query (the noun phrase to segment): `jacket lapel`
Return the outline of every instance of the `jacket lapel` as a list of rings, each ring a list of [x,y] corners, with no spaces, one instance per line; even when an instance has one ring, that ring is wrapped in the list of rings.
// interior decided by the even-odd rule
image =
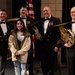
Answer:
[[[52,28],[53,23],[52,18],[50,18],[47,29],[46,34],[50,32],[51,31],[53,27]]]
[[[4,36],[1,26],[0,27],[0,35],[3,36]]]
[[[15,44],[16,49],[19,50],[19,47],[17,39],[17,33],[13,32],[13,33]],[[21,42],[20,47],[20,49],[23,45],[27,36],[30,36],[30,34],[26,32],[24,34],[24,40]]]

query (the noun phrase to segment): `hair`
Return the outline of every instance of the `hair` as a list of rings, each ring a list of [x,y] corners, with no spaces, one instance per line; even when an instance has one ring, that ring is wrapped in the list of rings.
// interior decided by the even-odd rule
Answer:
[[[3,11],[7,13],[8,12],[4,9],[0,9],[0,11]]]
[[[18,19],[16,23],[16,25],[14,31],[17,32],[18,31],[17,27],[17,23],[19,20],[22,24],[23,25],[22,32],[25,32],[26,30],[24,23],[22,19]]]
[[[27,10],[29,9],[25,6],[23,6],[19,9],[24,8],[28,9]]]

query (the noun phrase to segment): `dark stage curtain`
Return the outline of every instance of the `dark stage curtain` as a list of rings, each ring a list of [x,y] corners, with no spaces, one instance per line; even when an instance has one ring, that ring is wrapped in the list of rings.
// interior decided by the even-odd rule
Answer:
[[[12,17],[14,18],[19,17],[19,11],[22,6],[25,6],[26,2],[26,0],[12,0]],[[35,21],[39,20],[41,17],[41,0],[33,0],[34,12],[35,17]]]
[[[75,6],[75,0],[62,0],[62,22],[66,22],[71,20],[70,15],[70,11],[71,7]]]
[[[67,22],[71,20],[70,14],[70,10],[74,5],[75,7],[75,0],[62,0],[62,23],[63,23]],[[61,47],[61,62],[62,64],[66,63],[66,56],[65,58],[66,51],[66,47],[65,49],[62,45]]]

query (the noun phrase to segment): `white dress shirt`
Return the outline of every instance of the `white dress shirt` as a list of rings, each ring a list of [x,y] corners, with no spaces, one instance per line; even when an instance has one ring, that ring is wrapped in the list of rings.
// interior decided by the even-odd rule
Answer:
[[[5,33],[6,35],[7,29],[6,23],[3,23],[2,25],[1,23],[1,27],[5,36]]]
[[[72,23],[72,31],[75,36],[75,23]]]
[[[27,27],[26,23],[27,25],[26,20],[26,16],[24,17],[25,19],[22,19],[26,28],[27,28]],[[23,17],[21,16],[20,16],[21,18]]]
[[[44,34],[46,34],[47,29],[49,22],[49,20],[46,20],[44,23]]]
[[[27,19],[23,19],[24,24],[27,29],[26,20]]]
[[[49,20],[47,20],[44,22],[44,34],[46,34],[49,22]],[[51,15],[48,17],[51,18]],[[44,18],[46,19],[46,17]]]

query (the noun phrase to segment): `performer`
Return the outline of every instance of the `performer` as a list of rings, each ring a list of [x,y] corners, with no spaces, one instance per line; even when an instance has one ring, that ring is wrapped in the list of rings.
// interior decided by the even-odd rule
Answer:
[[[22,8],[21,6],[20,13],[20,17],[24,22],[26,30],[31,34],[31,47],[29,51],[28,52],[28,59],[29,71],[29,75],[33,75],[33,49],[32,40],[32,36],[34,33],[33,26],[30,25],[34,25],[34,22],[33,18],[32,18],[28,16],[28,11],[26,7],[24,5]]]
[[[6,75],[4,74],[5,70],[5,67],[7,55],[8,47],[8,38],[10,34],[11,29],[12,31],[13,26],[9,24],[6,20],[7,18],[7,11],[4,9],[0,9],[0,75]]]
[[[42,69],[43,75],[54,75],[55,70],[57,65],[57,59],[58,45],[59,45],[58,40],[61,38],[59,36],[61,35],[59,34],[60,32],[58,28],[56,27],[51,26],[54,25],[60,24],[60,19],[56,18],[51,15],[51,9],[47,6],[46,5],[43,9],[43,14],[44,16],[41,20],[40,26],[39,29],[41,35],[41,39],[39,39],[41,44],[40,43],[41,47],[40,53],[41,55],[40,56],[41,60],[40,58],[41,63],[41,67]]]
[[[75,44],[72,46],[71,47],[68,43],[64,43],[64,45],[66,48],[66,54],[67,60],[67,64],[69,75],[75,75]],[[72,32],[75,36],[75,7],[72,7],[70,12],[71,18],[72,20],[67,24],[65,26],[66,29],[71,29]],[[74,39],[74,41],[75,41],[75,40]]]

